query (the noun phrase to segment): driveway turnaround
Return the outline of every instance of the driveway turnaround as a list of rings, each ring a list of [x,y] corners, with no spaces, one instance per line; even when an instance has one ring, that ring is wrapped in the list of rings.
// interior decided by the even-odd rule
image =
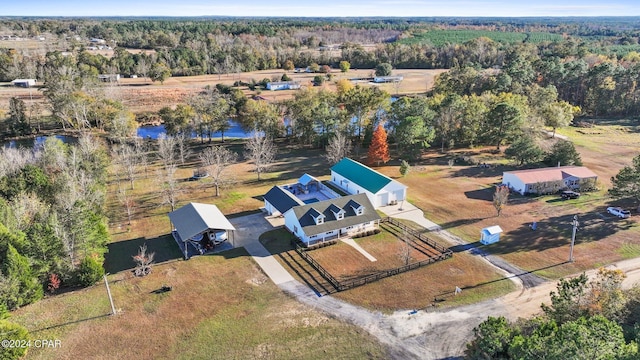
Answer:
[[[295,280],[259,241],[259,236],[265,232],[273,229],[270,223],[265,219],[263,214],[260,213],[237,218],[229,219],[236,229],[234,236],[234,245],[237,247],[244,247],[269,278],[277,285]]]

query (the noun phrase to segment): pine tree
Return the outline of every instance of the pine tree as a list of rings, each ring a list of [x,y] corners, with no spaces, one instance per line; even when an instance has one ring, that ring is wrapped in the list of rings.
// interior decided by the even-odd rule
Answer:
[[[382,125],[380,124],[374,131],[371,143],[369,147],[368,154],[367,162],[370,164],[376,163],[378,166],[382,163],[387,163],[390,159],[386,131]]]

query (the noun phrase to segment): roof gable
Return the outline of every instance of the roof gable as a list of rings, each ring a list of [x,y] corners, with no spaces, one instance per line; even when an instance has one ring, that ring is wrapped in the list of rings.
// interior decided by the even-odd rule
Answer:
[[[278,186],[275,186],[267,192],[264,196],[264,200],[267,201],[281,213],[283,214],[290,209],[295,206],[304,205],[304,202],[303,202],[290,192]]]
[[[360,186],[370,192],[374,194],[379,191],[394,180],[354,160],[345,157],[331,168],[331,170],[339,174],[350,181]]]
[[[363,223],[381,219],[366,195],[363,193],[322,201],[302,206],[296,206],[291,209],[297,219],[304,233],[309,236]],[[364,209],[362,215],[357,215],[353,207],[346,205],[354,202],[361,205]],[[325,216],[323,224],[317,224],[312,214],[320,213]],[[333,211],[338,208],[345,212],[343,219],[338,219]]]
[[[514,175],[526,184],[531,184],[540,182],[561,181],[569,177],[584,178],[597,178],[597,175],[588,168],[580,166],[565,166],[561,167],[553,167],[534,169],[512,171],[504,172],[503,175],[508,173]]]
[[[214,204],[190,203],[168,214],[171,221],[175,227],[181,239],[187,240],[209,229],[213,229],[236,230],[233,226]]]

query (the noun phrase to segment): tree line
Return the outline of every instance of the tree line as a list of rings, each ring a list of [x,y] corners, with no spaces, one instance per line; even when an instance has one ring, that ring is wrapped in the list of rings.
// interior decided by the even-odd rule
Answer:
[[[88,135],[82,135],[76,145],[66,145],[53,137],[48,138],[39,150],[7,148],[0,149],[0,256],[3,260],[0,266],[0,302],[10,310],[26,305],[41,298],[45,291],[53,293],[63,284],[67,286],[93,284],[104,274],[102,263],[109,237],[104,209],[108,156],[98,141]]]
[[[606,359],[636,359],[638,355],[638,342],[640,338],[638,323],[640,292],[637,286],[629,290],[623,290],[621,284],[625,277],[621,270],[599,269],[597,276],[590,280],[585,274],[571,279],[561,279],[555,291],[551,293],[551,304],[542,304],[543,314],[529,319],[522,319],[512,322],[503,317],[490,317],[474,329],[474,339],[466,346],[465,359]]]

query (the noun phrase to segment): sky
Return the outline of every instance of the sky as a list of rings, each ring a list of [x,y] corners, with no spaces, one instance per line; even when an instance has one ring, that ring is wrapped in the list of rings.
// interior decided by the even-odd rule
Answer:
[[[377,16],[386,17],[425,16],[505,17],[570,16],[640,16],[640,0],[635,0],[527,0],[393,0],[370,0],[366,1],[350,0],[283,0],[279,1],[257,0],[93,0],[0,0],[0,16],[257,16],[316,17],[356,17]]]

